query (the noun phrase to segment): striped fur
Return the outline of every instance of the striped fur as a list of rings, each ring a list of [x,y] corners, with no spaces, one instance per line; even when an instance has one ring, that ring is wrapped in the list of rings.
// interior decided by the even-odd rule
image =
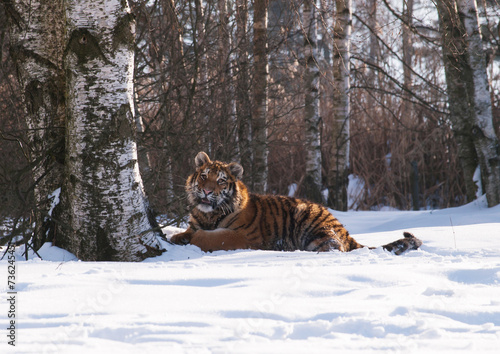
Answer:
[[[217,161],[212,162],[204,152],[200,152],[195,159],[197,169],[194,174],[188,177],[186,187],[189,204],[193,209],[190,216],[189,227],[185,232],[173,236],[170,241],[177,244],[195,244],[205,251],[244,249],[256,249],[289,251],[300,250],[317,252],[322,251],[339,250],[345,252],[364,247],[352,238],[340,222],[323,206],[303,200],[284,196],[251,194],[241,180],[243,169],[238,163],[227,164]],[[422,242],[409,233],[405,233],[405,238],[384,246],[387,250],[400,254],[409,249],[417,249]]]

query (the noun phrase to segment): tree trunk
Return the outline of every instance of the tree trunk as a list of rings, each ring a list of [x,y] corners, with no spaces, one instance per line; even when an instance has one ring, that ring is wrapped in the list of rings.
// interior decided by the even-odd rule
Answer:
[[[413,132],[412,127],[418,128],[423,126],[423,121],[422,114],[414,114],[415,108],[411,102],[413,89],[413,70],[412,66],[414,53],[412,31],[414,0],[402,0],[403,4],[402,23],[402,44],[403,56],[402,60],[403,68],[403,76],[404,78],[400,116],[400,120],[403,126],[411,128],[404,132],[404,137],[400,140],[398,149],[401,153],[402,157],[400,167],[402,171],[400,174],[403,180],[409,180],[409,190],[411,194],[413,210],[420,210],[420,204],[419,182],[418,165],[418,161],[414,160],[408,152],[411,151],[412,142],[417,139]],[[406,170],[410,167],[410,174]]]
[[[475,200],[477,187],[473,181],[473,177],[478,163],[476,151],[472,137],[472,125],[468,117],[471,115],[473,91],[472,84],[472,75],[467,57],[467,47],[465,41],[464,29],[458,15],[455,0],[437,0],[436,4],[439,16],[442,39],[443,60],[444,64],[447,87],[448,101],[453,133],[457,143],[458,155],[463,172],[466,190],[467,201]]]
[[[139,261],[158,252],[157,231],[153,231],[154,219],[150,216],[137,161],[133,100],[133,82],[135,23],[126,1],[80,0],[66,3],[66,36],[65,67],[67,75],[67,107],[66,180],[61,196],[61,211],[65,221],[58,235],[63,246],[82,260]]]
[[[206,104],[212,106],[208,75],[207,46],[206,40],[207,36],[205,25],[207,21],[205,18],[203,1],[199,0],[195,0],[195,25],[196,35],[193,42],[193,46],[195,58],[195,66],[196,70],[191,91],[194,93],[196,90],[196,85],[201,85],[201,92],[204,92]],[[205,150],[212,156],[214,155],[212,151],[212,143],[211,130],[207,128],[211,126],[209,110],[205,110],[202,121],[207,131],[203,135],[203,140],[202,145],[205,145]],[[199,80],[200,84],[196,84]]]
[[[450,109],[450,116],[459,151],[459,156],[464,172],[468,200],[474,199],[476,190],[473,177],[478,161],[480,167],[483,186],[490,206],[500,203],[500,164],[498,148],[499,143],[494,131],[490,96],[488,90],[485,56],[482,46],[475,1],[439,0],[437,4],[443,36],[443,50]]]
[[[171,74],[173,78],[172,79],[177,87],[187,88],[188,84],[188,76],[186,70],[186,66],[184,54],[183,34],[183,29],[177,16],[174,0],[166,0],[165,3],[166,19],[171,27],[172,34],[171,41],[171,45],[169,45],[170,53],[169,53],[172,64],[175,69]]]
[[[333,124],[332,131],[336,149],[332,157],[336,160],[331,164],[332,168],[329,174],[329,200],[327,204],[338,210],[347,210],[347,193],[349,162],[349,110],[350,112],[349,99],[350,84],[349,75],[350,45],[351,24],[352,20],[351,5],[351,0],[336,0],[337,17],[334,30],[335,39],[334,48],[334,62],[333,73],[334,77]]]
[[[367,83],[374,85],[382,84],[376,81],[381,81],[381,73],[373,68],[376,67],[379,65],[381,53],[378,36],[380,36],[381,29],[378,20],[378,7],[377,0],[367,0],[367,7],[368,13],[367,24],[370,29],[369,34],[369,63],[373,65],[374,67],[369,67],[367,74]],[[369,104],[370,107],[376,105],[371,96],[368,96]],[[379,80],[375,79],[376,76],[378,76]]]
[[[404,88],[403,97],[405,100],[404,107],[411,108],[405,102],[410,99],[410,92],[412,92],[412,69],[413,47],[411,32],[411,28],[413,17],[413,10],[414,0],[403,0],[403,22],[402,27],[403,61],[404,84]],[[406,114],[407,110],[403,110],[403,113]]]
[[[232,160],[235,155],[235,151],[227,148],[233,143],[234,136],[235,114],[233,80],[233,70],[230,64],[230,56],[232,48],[231,33],[231,28],[229,25],[229,17],[227,0],[217,0],[219,20],[218,27],[218,64],[217,68],[218,76],[218,94],[216,98],[216,114],[218,117],[216,128],[217,143],[215,155],[225,161]]]
[[[65,82],[63,65],[64,23],[64,1],[17,0],[11,2],[3,1],[8,13],[11,32],[11,54],[14,60],[25,106],[28,141],[30,149],[30,162],[33,174],[35,203],[33,211],[35,225],[33,245],[37,250],[47,240],[52,239],[54,229],[51,214],[53,207],[50,195],[62,185],[63,166],[64,160]]]
[[[478,157],[484,189],[490,207],[500,204],[500,149],[498,137],[496,136],[493,124],[491,101],[486,66],[486,57],[483,49],[477,10],[476,0],[457,0],[458,7],[460,18],[463,18],[466,35],[467,50],[469,63],[472,73],[473,85],[474,89],[473,94],[474,102],[472,113],[472,129],[473,139]]]
[[[252,172],[253,176],[253,191],[257,193],[265,193],[267,189],[268,165],[267,124],[268,92],[268,64],[267,41],[267,19],[269,0],[254,0],[254,7],[254,76],[252,125],[253,151],[254,155]]]
[[[320,135],[319,88],[319,70],[317,60],[317,29],[316,8],[314,0],[308,0],[304,2],[303,13],[304,47],[304,61],[305,67],[304,74],[305,103],[304,110],[306,160],[304,185],[305,197],[313,202],[322,203],[323,199],[321,192],[322,186],[321,143]]]
[[[251,105],[249,82],[248,54],[249,50],[247,25],[248,19],[248,13],[247,0],[237,0],[236,5],[236,20],[237,58],[236,69],[237,67],[236,100],[237,107],[236,111],[237,117],[238,142],[241,164],[245,172],[243,175],[243,180],[247,185],[251,185],[251,180],[252,152],[250,144]]]
[[[174,0],[164,0],[163,5],[165,8],[165,20],[169,29],[167,33],[167,43],[168,53],[159,53],[160,57],[160,67],[164,72],[162,74],[162,109],[164,112],[162,119],[162,127],[165,138],[164,141],[164,148],[166,155],[168,155],[166,166],[164,171],[167,203],[171,205],[175,201],[174,192],[174,183],[171,157],[175,150],[172,146],[172,144],[167,138],[171,132],[171,114],[167,111],[172,109],[170,102],[175,101],[181,107],[190,107],[186,100],[192,99],[188,93],[190,84],[188,79],[187,68],[184,52],[183,28],[180,23]],[[182,113],[182,108],[178,108],[178,115],[185,115],[178,120],[187,119],[190,115],[190,108]],[[170,62],[168,74],[163,62],[165,54],[168,54]],[[172,92],[176,93],[172,100]]]

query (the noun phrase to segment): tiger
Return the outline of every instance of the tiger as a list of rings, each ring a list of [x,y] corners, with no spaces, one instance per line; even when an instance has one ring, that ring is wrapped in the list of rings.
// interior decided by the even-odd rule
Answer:
[[[226,163],[218,161],[211,161],[208,155],[202,151],[195,156],[196,171],[187,178],[185,186],[188,201],[191,211],[186,231],[172,236],[170,240],[173,244],[185,245],[190,244],[198,246],[204,252],[244,249],[286,251],[301,251],[324,252],[336,250],[343,252],[347,252],[365,247],[356,241],[339,221],[326,207],[306,200],[276,195],[263,195],[250,193],[242,181],[243,167],[236,162]],[[408,232],[404,232],[404,238],[382,246],[386,250],[398,255],[410,250],[417,250],[423,242]]]

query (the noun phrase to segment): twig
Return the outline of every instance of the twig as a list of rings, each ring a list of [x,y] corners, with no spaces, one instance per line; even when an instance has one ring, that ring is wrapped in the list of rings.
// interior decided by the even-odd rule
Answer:
[[[454,239],[455,249],[457,249],[456,239],[456,235],[454,230],[454,226],[453,225],[451,216],[449,217],[450,219],[450,223],[452,228]]]

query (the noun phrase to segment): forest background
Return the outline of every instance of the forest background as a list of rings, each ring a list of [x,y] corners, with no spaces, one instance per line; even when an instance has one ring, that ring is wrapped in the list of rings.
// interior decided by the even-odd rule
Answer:
[[[465,204],[481,192],[481,174],[474,174],[478,192],[467,186],[471,179],[466,173],[461,160],[446,74],[446,52],[453,46],[456,56],[467,54],[446,39],[446,27],[438,13],[439,6],[457,6],[468,1],[392,0],[253,1],[234,0],[156,1],[129,1],[136,23],[135,54],[135,114],[142,179],[155,214],[185,216],[184,181],[193,170],[192,161],[198,151],[206,151],[212,159],[241,162],[245,169],[245,181],[253,191],[284,194],[295,184],[295,195],[317,200],[317,194],[307,188],[312,185],[329,192],[326,198],[318,200],[335,209],[378,210],[384,206],[400,209],[441,208]],[[0,16],[0,216],[14,225],[20,220],[29,222],[35,201],[33,173],[40,162],[30,157],[33,150],[25,117],[25,108],[12,55],[8,23],[8,2],[3,1]],[[500,130],[500,70],[499,31],[500,5],[497,0],[477,0],[482,52],[486,67],[493,126],[498,138]],[[346,205],[348,175],[360,188],[351,205]],[[57,150],[51,158],[57,163]],[[464,103],[469,99],[464,88]]]

